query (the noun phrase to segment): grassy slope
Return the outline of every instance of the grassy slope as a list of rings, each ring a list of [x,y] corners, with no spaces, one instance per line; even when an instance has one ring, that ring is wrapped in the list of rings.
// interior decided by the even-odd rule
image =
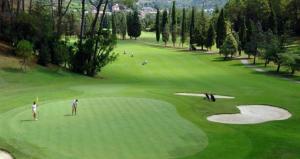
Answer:
[[[51,71],[39,67],[25,74],[15,69],[0,69],[0,85],[1,89],[0,96],[0,112],[4,112],[16,107],[31,103],[37,94],[45,101],[65,99],[77,97],[93,96],[97,97],[101,96],[138,97],[151,98],[165,101],[175,105],[179,114],[204,130],[208,137],[210,143],[206,149],[185,159],[194,159],[198,158],[207,159],[215,158],[232,159],[257,159],[276,158],[295,159],[300,157],[300,134],[299,117],[300,112],[299,103],[300,103],[299,84],[273,77],[260,74],[248,68],[244,68],[240,61],[230,61],[226,62],[220,61],[217,55],[212,56],[186,52],[158,46],[151,46],[135,41],[127,41],[119,42],[116,52],[121,53],[119,60],[105,68],[100,76],[104,79],[93,79],[67,73]],[[217,113],[229,113],[239,111],[234,107],[240,104],[269,104],[286,108],[294,115],[291,119],[284,121],[271,122],[263,124],[241,126],[237,125],[231,125],[217,124],[206,121],[206,116]],[[173,92],[197,92],[199,91],[210,91],[218,94],[236,96],[236,100],[220,100],[215,103],[208,103],[200,98],[192,97],[182,97],[174,96]],[[0,139],[0,145],[13,151],[19,156],[25,155],[5,143],[5,139]],[[26,148],[35,153],[40,153],[35,150],[35,145],[28,145],[21,147]],[[134,58],[122,54],[124,50],[134,54]],[[143,66],[141,64],[145,59],[149,61],[149,65]],[[18,145],[17,140],[14,146]]]

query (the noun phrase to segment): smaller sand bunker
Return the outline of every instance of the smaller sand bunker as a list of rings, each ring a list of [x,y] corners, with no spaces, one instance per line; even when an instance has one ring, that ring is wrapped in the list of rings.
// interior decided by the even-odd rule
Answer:
[[[185,96],[189,96],[202,97],[206,97],[206,95],[205,94],[193,93],[175,93],[175,95]],[[214,97],[218,99],[233,99],[236,97],[225,96],[219,95],[215,95],[214,93]]]
[[[0,159],[13,159],[13,157],[7,152],[6,151],[0,150]]]
[[[214,122],[229,124],[255,124],[262,123],[270,121],[285,120],[291,117],[292,115],[286,110],[281,108],[265,105],[248,105],[244,106],[240,106],[236,107],[240,110],[240,114],[224,114],[214,115],[207,117],[207,120]]]

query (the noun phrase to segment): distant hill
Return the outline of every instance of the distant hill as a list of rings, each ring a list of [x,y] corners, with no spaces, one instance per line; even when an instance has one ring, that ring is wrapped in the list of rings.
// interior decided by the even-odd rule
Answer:
[[[203,5],[205,9],[211,9],[217,6],[221,7],[225,5],[228,0],[177,0],[176,3],[177,7],[190,7],[194,6],[200,8],[201,8]],[[139,0],[138,3],[140,6],[151,7],[157,7],[161,8],[170,7],[171,4],[173,0]]]

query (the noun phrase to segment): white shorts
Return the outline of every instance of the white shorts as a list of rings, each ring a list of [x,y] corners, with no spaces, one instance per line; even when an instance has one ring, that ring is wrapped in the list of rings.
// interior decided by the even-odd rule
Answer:
[[[33,109],[32,112],[36,114],[37,110],[35,109]]]

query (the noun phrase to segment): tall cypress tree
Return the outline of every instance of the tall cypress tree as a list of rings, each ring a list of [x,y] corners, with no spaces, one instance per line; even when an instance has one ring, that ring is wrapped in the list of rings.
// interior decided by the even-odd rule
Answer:
[[[118,24],[120,24],[119,27],[120,33],[122,37],[123,41],[124,40],[126,39],[127,27],[127,23],[126,16],[124,12],[121,13],[120,23]]]
[[[207,35],[207,37],[205,42],[205,46],[207,49],[211,49],[211,48],[215,43],[215,36],[216,36],[214,27],[213,23],[211,23],[208,30]]]
[[[243,51],[245,49],[245,45],[247,41],[247,30],[245,17],[243,17],[241,23],[238,34],[239,34],[239,39],[241,43],[241,47]]]
[[[129,12],[127,15],[127,33],[130,38],[131,40],[133,36],[132,31],[132,12]]]
[[[111,16],[112,20],[112,35],[114,39],[117,39],[117,32],[116,27],[115,16],[116,16],[114,12],[112,14],[112,18]]]
[[[162,20],[162,39],[164,42],[166,47],[168,40],[169,42],[169,33],[168,18],[168,14],[167,10],[164,10]]]
[[[177,37],[175,36],[177,36],[176,21],[176,10],[175,6],[176,8],[175,4],[176,5],[175,1],[173,1],[172,12],[171,20],[172,19],[171,25],[172,39],[173,45],[175,48],[175,45]]]
[[[157,7],[156,21],[155,25],[156,35],[156,41],[159,42],[160,40],[160,12],[158,8]]]
[[[217,27],[216,32],[217,36],[216,38],[217,48],[220,48],[222,45],[226,37],[227,32],[226,29],[225,19],[224,14],[224,10],[222,9],[218,18],[217,23]]]
[[[204,48],[207,32],[207,28],[206,24],[207,22],[204,10],[203,8],[200,15],[200,25],[198,26],[199,28],[199,34],[197,38],[198,39],[197,42],[198,46],[201,46],[202,51],[203,50],[203,46]]]
[[[195,41],[195,34],[194,36],[195,30],[195,9],[193,6],[192,11],[190,22],[189,34],[190,38],[190,50],[194,49],[192,47],[194,46],[191,46],[195,43],[196,39]]]
[[[181,37],[181,40],[182,48],[186,40],[186,11],[184,7],[182,13],[181,29],[181,35],[180,33]]]
[[[136,9],[133,14],[132,21],[132,26],[131,24],[132,30],[132,35],[136,40],[141,34],[141,23],[139,17],[138,12]]]

